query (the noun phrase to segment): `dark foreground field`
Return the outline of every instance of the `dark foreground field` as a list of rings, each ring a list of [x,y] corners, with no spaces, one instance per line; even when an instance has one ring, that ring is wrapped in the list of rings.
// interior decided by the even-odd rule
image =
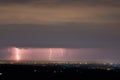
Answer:
[[[114,67],[107,65],[88,64],[84,65],[80,64],[38,64],[40,65],[36,64],[32,65],[18,64],[1,64],[0,67],[0,80],[116,80],[117,77],[117,80],[120,80],[120,69],[116,67]]]

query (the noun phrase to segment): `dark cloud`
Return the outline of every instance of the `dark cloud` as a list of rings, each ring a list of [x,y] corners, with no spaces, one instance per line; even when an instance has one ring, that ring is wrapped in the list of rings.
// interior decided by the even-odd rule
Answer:
[[[120,38],[119,39],[120,33],[120,27],[119,29],[120,23],[120,10],[119,12],[120,6],[120,0],[0,0],[0,46],[9,46],[30,47],[81,47],[90,47],[97,48],[95,47],[101,48],[108,47],[112,47],[119,48],[120,46],[120,42],[119,44]],[[48,7],[48,6],[52,6],[53,7]]]
[[[67,47],[76,48],[74,47],[83,48],[119,48],[120,46],[120,42],[119,44],[120,38],[120,27],[117,25],[100,25],[82,24],[68,24],[46,25],[40,25],[24,24],[19,25],[21,24],[12,25],[8,24],[10,25],[0,25],[0,46],[10,46],[27,47]]]
[[[120,0],[0,0],[0,3],[3,4],[28,4],[43,5],[54,5],[58,6],[63,5],[77,5],[78,4],[79,6],[82,5],[88,6],[86,5],[91,6],[99,6],[97,5],[102,6],[109,6],[120,7]]]
[[[0,6],[0,24],[52,24],[50,23],[55,24],[66,23],[70,22],[75,23],[87,23],[102,24],[106,23],[107,24],[120,24],[120,18],[119,14],[120,14],[119,8],[107,7],[84,7],[86,6],[82,7],[75,7],[71,6],[67,7],[50,7],[52,8],[46,7],[34,7],[30,5],[29,6],[23,5],[25,6],[19,5],[11,5],[7,6]]]

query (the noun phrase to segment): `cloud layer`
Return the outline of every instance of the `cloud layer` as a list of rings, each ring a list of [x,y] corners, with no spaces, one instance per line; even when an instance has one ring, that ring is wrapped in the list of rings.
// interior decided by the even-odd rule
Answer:
[[[57,5],[55,6],[62,5],[77,5],[75,4],[80,5],[84,5],[87,6],[85,5],[91,6],[89,5],[94,6],[98,6],[96,5],[103,6],[112,6],[119,7],[120,5],[120,1],[118,0],[0,0],[0,3],[5,4],[28,4],[43,5]]]
[[[81,24],[66,24],[42,25],[38,24],[34,25],[30,24],[22,25],[24,24],[19,25],[21,24],[12,25],[13,24],[9,25],[1,25],[0,30],[0,46],[10,46],[27,47],[67,47],[76,48],[74,47],[83,48],[81,47],[86,48],[120,48],[120,42],[119,44],[120,38],[120,27],[116,25],[99,25]]]
[[[65,23],[69,22],[78,23],[90,23],[99,24],[119,24],[120,22],[120,4],[119,6],[120,1],[118,0],[102,0],[98,1],[94,0],[74,0],[0,0],[0,5],[1,3],[0,10],[0,24],[31,24],[29,23],[36,24],[50,24]]]
[[[28,46],[35,47],[103,47],[101,48],[108,47],[118,47],[116,48],[120,47],[120,42],[119,44],[120,38],[119,39],[120,33],[120,27],[119,29],[120,23],[120,0],[0,0],[0,46],[15,46],[30,47]]]

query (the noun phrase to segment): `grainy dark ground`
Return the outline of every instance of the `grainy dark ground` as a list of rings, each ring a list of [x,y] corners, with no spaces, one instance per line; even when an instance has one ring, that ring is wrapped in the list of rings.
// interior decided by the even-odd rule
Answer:
[[[117,80],[115,79],[120,80],[120,69],[113,69],[111,70],[102,69],[97,68],[96,69],[97,65],[91,65],[93,66],[89,65],[64,65],[60,64],[60,65],[55,64],[43,65],[45,64],[39,65],[32,65],[10,64],[1,64],[0,67],[0,80]],[[103,65],[102,67],[104,67]]]

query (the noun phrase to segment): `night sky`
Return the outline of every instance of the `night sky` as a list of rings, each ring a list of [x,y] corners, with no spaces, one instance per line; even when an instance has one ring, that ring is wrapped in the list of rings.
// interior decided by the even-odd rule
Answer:
[[[30,60],[55,60],[64,61],[71,60],[69,61],[77,60],[82,61],[86,60],[91,61],[107,61],[120,62],[120,28],[120,0],[0,0],[0,60],[9,60],[13,59]]]

